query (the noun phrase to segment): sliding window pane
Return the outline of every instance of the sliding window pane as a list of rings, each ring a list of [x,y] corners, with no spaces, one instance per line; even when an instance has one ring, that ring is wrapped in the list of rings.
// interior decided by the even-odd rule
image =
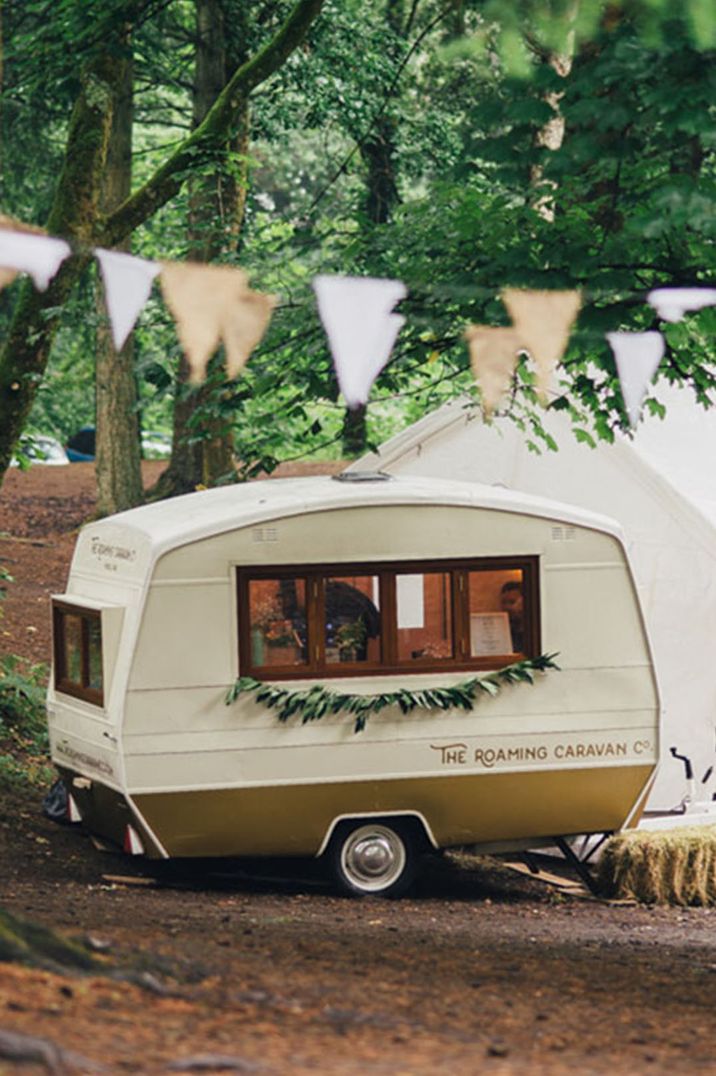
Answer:
[[[100,692],[103,686],[102,669],[101,621],[99,617],[86,617],[86,627],[88,639],[88,650],[89,674],[87,686]]]
[[[63,618],[64,658],[64,679],[71,683],[82,685],[83,680],[82,671],[82,618],[76,615],[68,614],[62,614]]]
[[[524,604],[524,574],[521,569],[469,571],[469,609],[470,655],[474,657],[501,656],[526,653],[526,620]]]
[[[417,574],[396,574],[397,634],[398,659],[399,663],[415,661],[430,662],[452,658],[454,653],[452,619],[451,579],[449,572],[432,572]]]
[[[251,660],[253,666],[271,667],[278,666],[298,666],[307,664],[306,579],[269,579],[253,580],[249,582],[249,616],[251,640]]]
[[[361,662],[376,663],[380,661],[381,651],[381,622],[379,606],[379,580],[377,576],[366,576],[328,577],[325,581],[325,616],[324,631],[326,662],[330,664],[342,662]]]

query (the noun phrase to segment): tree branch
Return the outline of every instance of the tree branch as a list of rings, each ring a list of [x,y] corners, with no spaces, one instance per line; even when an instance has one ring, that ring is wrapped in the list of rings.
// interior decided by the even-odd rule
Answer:
[[[298,0],[290,15],[272,40],[251,59],[238,68],[201,123],[195,130],[143,185],[109,216],[99,231],[98,242],[114,247],[121,242],[136,228],[180,191],[187,171],[212,153],[230,133],[233,122],[239,114],[242,104],[254,89],[276,72],[303,40],[322,7],[325,0]]]

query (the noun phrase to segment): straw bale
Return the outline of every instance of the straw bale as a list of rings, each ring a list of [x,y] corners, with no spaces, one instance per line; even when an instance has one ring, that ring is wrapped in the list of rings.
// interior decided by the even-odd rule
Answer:
[[[712,826],[683,827],[665,831],[631,830],[615,835],[605,845],[599,864],[599,886],[606,896],[621,899],[634,899],[647,904],[696,905],[716,904],[716,825]]]

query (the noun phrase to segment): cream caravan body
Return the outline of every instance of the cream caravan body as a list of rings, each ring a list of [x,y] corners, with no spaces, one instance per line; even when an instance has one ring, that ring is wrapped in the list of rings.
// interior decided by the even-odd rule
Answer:
[[[470,843],[502,849],[562,835],[616,830],[638,811],[653,777],[658,751],[658,694],[646,635],[618,528],[609,521],[571,507],[498,489],[425,479],[352,482],[316,478],[267,481],[199,493],[130,511],[84,527],[78,541],[65,594],[55,596],[56,662],[48,702],[52,756],[90,830],[149,856],[317,855],[335,848],[337,833],[359,832],[365,840],[348,852],[340,841],[337,856],[353,855],[367,880],[381,876],[384,830],[444,847]],[[352,573],[398,578],[391,602],[418,586],[416,607],[397,614],[396,642],[382,641],[400,672],[354,664],[324,666],[339,678],[301,677],[301,665],[275,673],[294,690],[320,682],[338,691],[362,694],[449,686],[465,680],[471,664],[426,657],[428,646],[400,657],[401,637],[416,638],[427,609],[419,589],[431,579],[461,578],[501,564],[528,566],[532,572],[534,632],[542,653],[557,653],[560,668],[478,700],[473,710],[416,710],[405,716],[395,705],[374,716],[359,735],[345,714],[328,714],[319,721],[281,723],[248,692],[227,706],[227,688],[266,659],[241,638],[241,572],[261,586],[275,575],[285,591],[291,575],[311,582],[325,564],[337,577],[348,563]],[[470,607],[470,639],[490,620]],[[333,655],[325,639],[319,660],[329,664]],[[459,633],[455,589],[450,614]],[[387,624],[387,597],[379,613]]]

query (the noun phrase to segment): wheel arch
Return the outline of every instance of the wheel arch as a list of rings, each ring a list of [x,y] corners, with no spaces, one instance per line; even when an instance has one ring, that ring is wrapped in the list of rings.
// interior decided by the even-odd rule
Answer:
[[[341,814],[334,817],[327,829],[315,857],[320,858],[326,851],[339,826],[346,822],[377,821],[382,820],[395,822],[405,820],[419,839],[425,841],[431,848],[435,849],[439,847],[428,821],[420,811],[361,811]]]

